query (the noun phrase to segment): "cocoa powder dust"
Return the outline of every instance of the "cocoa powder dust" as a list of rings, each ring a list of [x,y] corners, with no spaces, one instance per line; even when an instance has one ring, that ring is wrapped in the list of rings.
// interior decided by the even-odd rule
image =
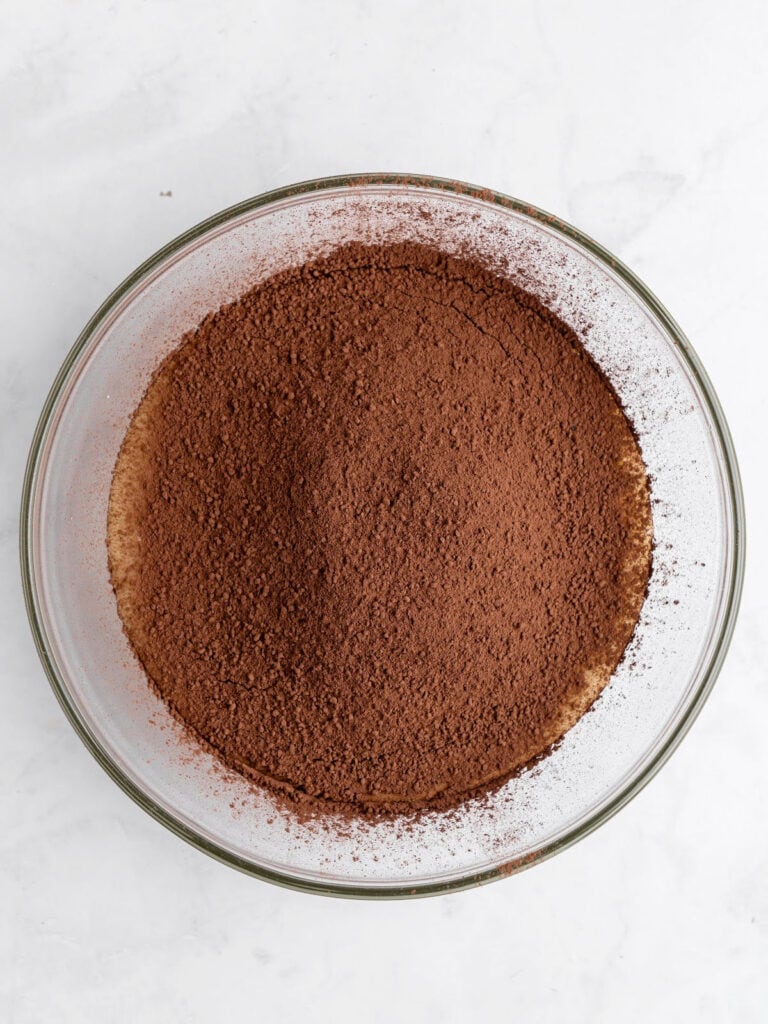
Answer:
[[[133,418],[115,467],[108,521],[110,571],[125,631],[152,684],[177,717],[229,766],[276,794],[335,812],[384,814],[456,806],[466,797],[491,790],[550,747],[592,705],[619,662],[638,620],[650,570],[651,522],[648,482],[636,439],[611,387],[569,328],[535,298],[468,258],[452,258],[425,246],[350,244],[321,259],[278,274],[204,320],[160,366]]]

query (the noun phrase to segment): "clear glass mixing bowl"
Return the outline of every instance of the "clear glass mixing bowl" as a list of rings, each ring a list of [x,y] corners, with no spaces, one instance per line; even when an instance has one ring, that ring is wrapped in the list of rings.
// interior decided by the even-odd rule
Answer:
[[[202,850],[253,875],[300,889],[353,896],[390,897],[444,892],[500,878],[549,856],[588,834],[625,804],[658,770],[690,726],[715,681],[733,628],[743,571],[743,506],[735,457],[721,409],[699,361],[674,321],[644,285],[612,255],[567,224],[514,199],[460,183],[411,176],[371,175],[312,181],[256,197],[214,216],[169,244],[135,271],[107,300],[83,330],[55,380],[34,435],[23,492],[21,543],[22,571],[30,622],[44,667],[68,719],[101,765],[134,800],[170,829]],[[121,629],[108,574],[105,529],[110,476],[129,418],[156,366],[188,328],[266,276],[350,240],[422,240],[456,252],[471,248],[487,264],[535,293],[573,327],[614,385],[635,427],[652,482],[655,552],[648,595],[631,648],[596,705],[542,762],[513,779],[488,801],[473,801],[451,815],[435,814],[406,829],[401,822],[362,822],[341,830],[295,819],[190,742],[149,687]]]

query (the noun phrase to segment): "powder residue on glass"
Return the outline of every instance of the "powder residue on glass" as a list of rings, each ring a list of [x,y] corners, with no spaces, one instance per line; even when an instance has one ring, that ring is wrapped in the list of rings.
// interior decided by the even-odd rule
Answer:
[[[176,716],[227,765],[282,798],[329,812],[382,815],[454,807],[470,796],[492,790],[551,747],[594,703],[622,657],[639,617],[650,572],[652,531],[648,481],[636,438],[612,388],[571,329],[532,296],[469,257],[455,258],[419,244],[353,245],[276,275],[205,319],[159,366],[131,422],[116,464],[107,519],[110,572],[125,632],[151,683]]]

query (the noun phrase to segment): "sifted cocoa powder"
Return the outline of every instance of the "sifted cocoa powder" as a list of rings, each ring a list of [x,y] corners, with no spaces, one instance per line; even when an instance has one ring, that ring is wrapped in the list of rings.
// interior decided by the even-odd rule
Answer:
[[[350,246],[274,277],[204,320],[160,366],[135,414],[118,458],[110,501],[108,531],[111,576],[128,638],[154,686],[176,715],[228,765],[274,791],[338,811],[386,813],[456,805],[467,796],[497,786],[559,739],[591,705],[617,666],[637,622],[650,570],[651,520],[647,478],[634,434],[610,386],[569,328],[531,296],[469,258],[457,259],[417,244]]]

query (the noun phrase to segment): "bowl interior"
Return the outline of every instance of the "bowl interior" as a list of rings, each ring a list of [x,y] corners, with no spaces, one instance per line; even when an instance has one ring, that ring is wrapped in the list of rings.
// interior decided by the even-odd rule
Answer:
[[[482,880],[526,865],[586,832],[646,778],[678,735],[710,684],[733,597],[735,514],[728,455],[710,394],[674,328],[598,250],[532,211],[473,193],[410,185],[371,183],[334,186],[252,201],[174,243],[109,300],[83,335],[56,387],[34,457],[27,516],[28,560],[33,621],[59,695],[89,745],[114,776],[152,813],[208,851],[252,872],[307,887],[362,894],[397,894],[431,891]],[[652,576],[640,623],[628,652],[600,699],[545,760],[508,783],[488,801],[474,801],[450,815],[434,814],[406,828],[402,822],[362,823],[339,830],[321,822],[301,823],[189,742],[149,687],[123,635],[108,577],[105,526],[111,472],[130,416],[155,368],[187,328],[273,272],[351,240],[424,240],[456,253],[471,249],[488,265],[536,294],[572,326],[609,377],[635,426],[651,479],[655,542]]]

